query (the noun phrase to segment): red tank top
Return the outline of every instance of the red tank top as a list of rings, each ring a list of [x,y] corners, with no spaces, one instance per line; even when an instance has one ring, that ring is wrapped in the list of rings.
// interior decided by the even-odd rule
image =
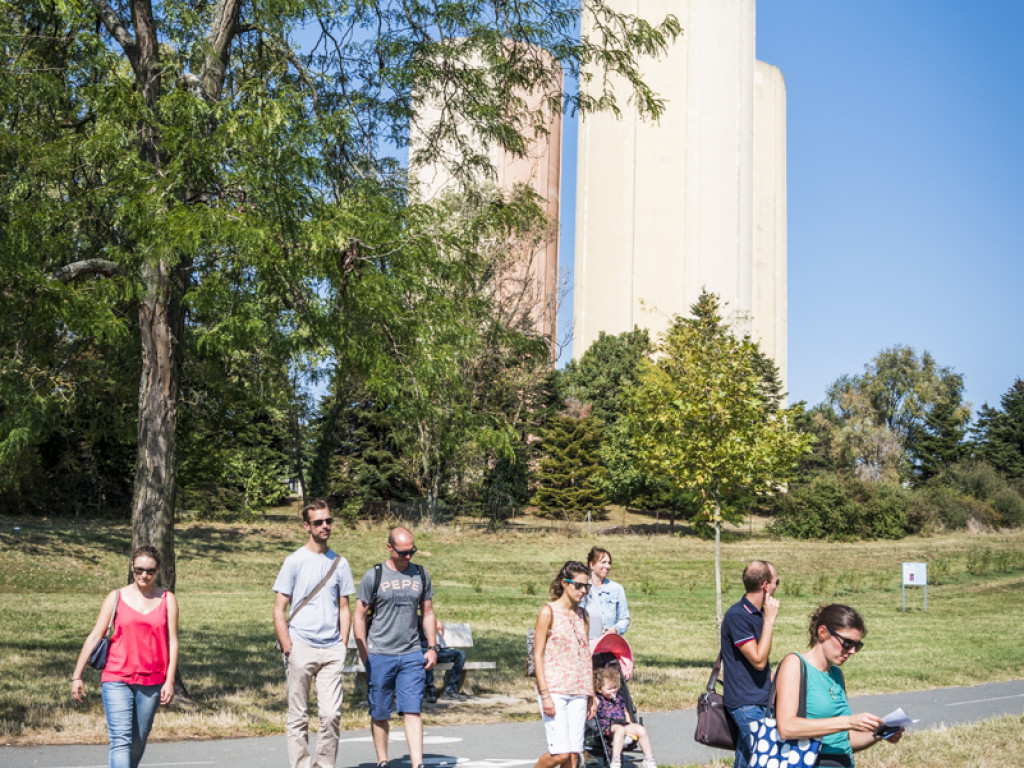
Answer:
[[[122,600],[119,590],[119,596],[111,639],[108,660],[101,677],[101,682],[120,682],[139,685],[162,685],[165,681],[169,661],[167,607],[167,592],[165,591],[158,606],[144,615]]]

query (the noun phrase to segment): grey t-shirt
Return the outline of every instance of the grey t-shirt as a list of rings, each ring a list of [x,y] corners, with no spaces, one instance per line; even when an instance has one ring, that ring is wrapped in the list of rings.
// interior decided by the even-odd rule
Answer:
[[[351,571],[347,560],[342,556],[330,580],[296,616],[288,627],[293,640],[317,648],[341,645],[338,600],[355,592]],[[273,591],[290,596],[290,605],[293,610],[316,586],[326,575],[338,555],[330,550],[325,554],[316,553],[302,547],[286,558],[273,586]]]
[[[361,578],[357,596],[360,601],[373,609],[373,617],[367,641],[367,649],[369,653],[384,655],[400,655],[420,650],[419,633],[419,610],[422,600],[432,600],[433,592],[431,582],[426,570],[412,563],[403,571],[394,571],[384,562],[381,571],[381,581],[378,589],[376,603],[372,606],[375,568],[369,569]]]

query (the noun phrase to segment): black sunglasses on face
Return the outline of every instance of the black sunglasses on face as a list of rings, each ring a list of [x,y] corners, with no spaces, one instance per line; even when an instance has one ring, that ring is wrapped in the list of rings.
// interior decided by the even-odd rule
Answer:
[[[138,576],[142,576],[144,574],[151,576],[155,575],[158,569],[154,567],[154,568],[133,567],[133,571],[134,575]]]
[[[321,519],[308,521],[311,527],[319,527],[323,525],[330,525],[334,522],[332,517],[323,518]]]
[[[400,550],[393,546],[389,544],[392,550],[400,557],[407,558],[411,557],[419,550],[414,546],[408,550]]]
[[[590,588],[590,584],[586,582],[582,583],[567,579],[562,579],[566,584],[571,585],[582,591],[586,592]]]
[[[863,648],[865,642],[859,641],[854,641],[844,637],[836,632],[830,627],[826,626],[827,631],[840,642],[843,651],[848,652],[852,650],[858,652]]]

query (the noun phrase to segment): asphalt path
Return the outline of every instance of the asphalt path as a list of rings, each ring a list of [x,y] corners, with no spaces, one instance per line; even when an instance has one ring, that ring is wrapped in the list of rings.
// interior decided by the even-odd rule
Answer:
[[[537,721],[425,728],[425,767],[429,768],[529,768],[546,749],[539,714]],[[854,712],[867,711],[883,716],[901,706],[910,717],[921,721],[912,728],[921,729],[974,722],[1005,714],[1024,714],[1024,680],[970,686],[857,697],[850,700]],[[154,742],[149,744],[141,768],[181,768],[195,766],[221,766],[229,768],[288,768],[284,735],[265,737],[208,741]],[[704,747],[693,741],[696,718],[695,709],[641,714],[651,736],[656,758],[662,764],[702,763],[728,753]],[[14,768],[107,768],[107,745],[68,746],[0,747],[0,766]],[[342,732],[337,768],[375,768],[375,757],[368,730]],[[390,749],[393,764],[403,768],[409,764],[399,721],[394,718]]]

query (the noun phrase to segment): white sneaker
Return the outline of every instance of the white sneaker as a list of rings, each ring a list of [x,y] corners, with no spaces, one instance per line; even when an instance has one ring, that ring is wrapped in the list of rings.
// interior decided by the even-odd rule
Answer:
[[[612,759],[609,763],[609,768],[621,768],[621,759]]]
[[[657,768],[657,762],[652,758],[644,758],[643,763],[643,768]]]

